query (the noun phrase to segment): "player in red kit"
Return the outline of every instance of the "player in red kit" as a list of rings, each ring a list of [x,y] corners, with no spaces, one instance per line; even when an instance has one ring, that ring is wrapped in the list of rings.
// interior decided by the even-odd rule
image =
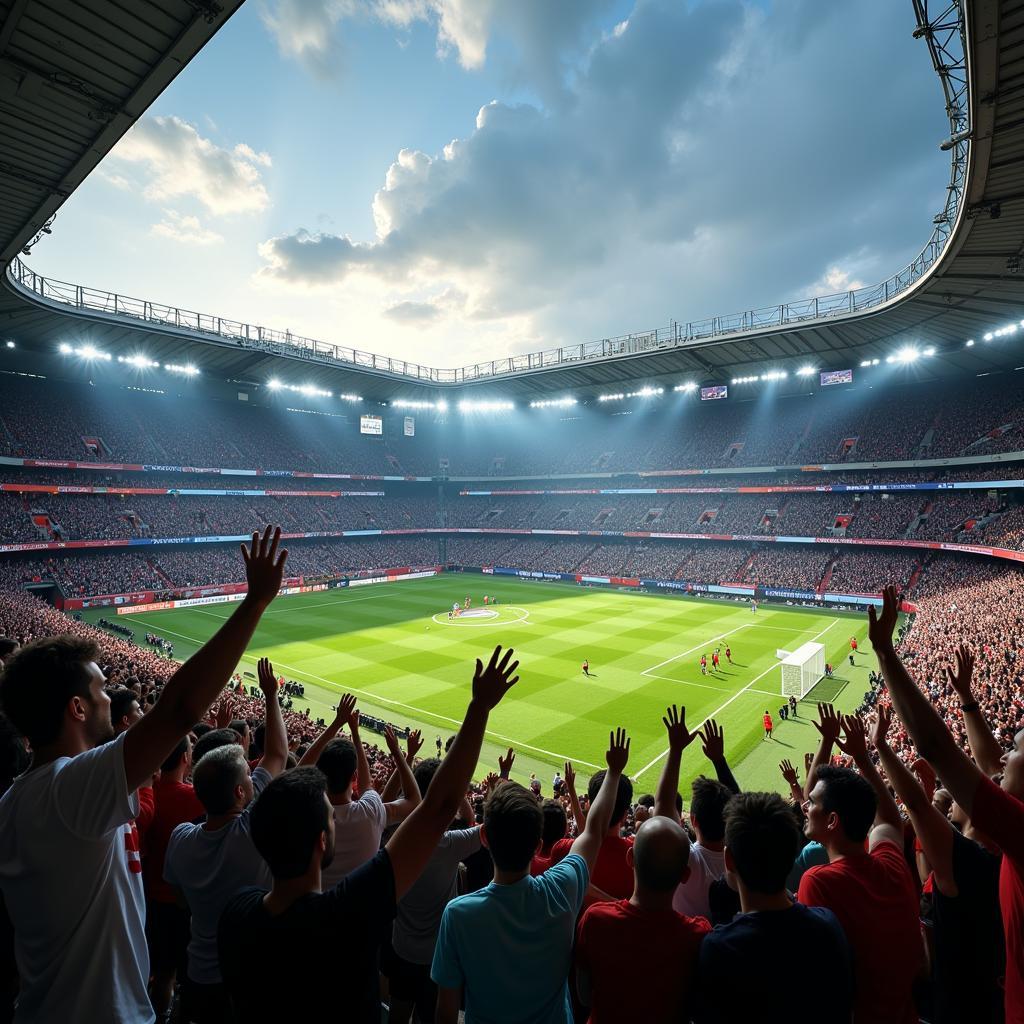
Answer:
[[[725,655],[729,663],[732,664],[731,657],[731,648],[727,646],[725,650]]]
[[[713,671],[717,672],[719,669],[719,661],[720,663],[719,655],[717,651],[715,651],[712,656],[712,663]]]
[[[701,670],[702,675],[707,675],[707,659],[706,655],[702,655],[700,660],[700,664]]]
[[[768,710],[765,710],[763,717],[763,721],[765,733],[764,739],[768,740],[772,739],[773,722],[770,714]]]
[[[589,660],[585,659],[582,665],[582,671],[585,676],[589,677],[590,673],[589,672]]]

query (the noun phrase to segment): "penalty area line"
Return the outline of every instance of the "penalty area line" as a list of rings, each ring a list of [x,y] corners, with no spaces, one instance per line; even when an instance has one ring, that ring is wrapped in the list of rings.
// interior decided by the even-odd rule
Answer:
[[[758,675],[699,723],[693,731],[700,728],[710,719],[714,718],[737,699],[752,688],[755,683],[778,667],[778,662]],[[633,779],[637,779],[664,758],[669,752],[668,748],[632,776]],[[822,636],[841,620],[836,618],[824,629],[817,634],[808,642],[812,642]]]
[[[375,703],[402,708],[417,715],[445,722],[458,727],[462,725],[462,721],[437,713],[425,710],[409,704],[384,697],[356,687],[345,685],[296,667],[272,659],[274,666],[288,670],[292,674],[299,675],[328,685],[333,688],[339,688],[339,692],[349,692],[358,694]],[[550,757],[599,770],[602,766],[580,759],[547,750],[486,729],[485,735],[519,749],[540,753]],[[196,644],[203,644],[199,639],[165,628],[160,631]],[[260,660],[250,655],[243,655],[240,661],[255,665]]]

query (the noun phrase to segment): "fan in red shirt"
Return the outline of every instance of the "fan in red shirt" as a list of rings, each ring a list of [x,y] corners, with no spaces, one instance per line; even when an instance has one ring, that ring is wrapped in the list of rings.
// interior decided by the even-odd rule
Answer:
[[[620,834],[625,817],[632,803],[633,789],[631,781],[624,774],[620,778],[610,826],[600,847],[595,865],[591,874],[590,899],[596,896],[603,899],[628,899],[633,891],[633,868],[628,856],[634,843],[632,839],[622,838]],[[555,843],[551,852],[551,865],[558,864],[570,851],[573,840],[567,838]],[[588,796],[591,807],[596,799],[606,772],[601,770],[591,777],[588,787]]]
[[[1006,945],[1005,1014],[1006,1024],[1024,1024],[1024,729],[1015,734],[1013,749],[1001,757],[1003,772],[1000,786],[995,784],[960,748],[931,703],[915,683],[897,655],[892,640],[899,614],[899,595],[892,585],[884,589],[882,612],[869,608],[869,634],[895,709],[921,756],[928,761],[973,825],[1001,848],[1003,855],[1000,872],[999,899]],[[958,650],[956,668],[947,668],[947,680],[960,699],[962,712],[968,724],[972,750],[983,744],[989,747],[997,744],[971,691],[974,657],[965,645]]]
[[[584,913],[579,923],[576,950],[577,988],[581,1002],[588,1007],[590,1024],[618,1024],[624,1020],[661,1021],[687,1020],[700,941],[712,929],[707,919],[687,917],[671,909],[676,886],[688,876],[689,841],[681,826],[667,817],[655,817],[642,824],[626,857],[636,873],[632,898],[592,904]],[[644,983],[637,987],[622,983],[629,978],[644,978]]]
[[[170,1003],[175,975],[184,978],[189,937],[189,915],[177,903],[173,889],[163,878],[164,864],[171,832],[180,824],[202,819],[206,812],[189,783],[184,782],[192,767],[190,739],[186,736],[178,744],[161,767],[161,774],[154,784],[154,815],[142,838],[143,874],[147,907],[146,931],[151,963],[151,997],[158,1014],[165,1012]]]
[[[552,864],[552,847],[566,836],[568,829],[566,811],[558,800],[550,799],[545,799],[541,806],[543,820],[541,842],[541,848],[534,856],[531,862],[530,871],[531,876],[543,874]]]
[[[840,718],[829,705],[819,705],[821,744],[808,778],[813,784],[805,808],[807,816],[805,831],[809,838],[822,844],[829,853],[829,863],[811,868],[801,878],[798,897],[804,905],[828,907],[837,917],[853,950],[855,978],[854,1024],[912,1024],[918,1020],[913,998],[913,983],[924,961],[915,886],[903,854],[903,829],[899,810],[868,754],[864,723],[851,715]],[[828,765],[833,743],[854,760],[860,772]],[[845,732],[845,741],[839,741],[840,728]]]

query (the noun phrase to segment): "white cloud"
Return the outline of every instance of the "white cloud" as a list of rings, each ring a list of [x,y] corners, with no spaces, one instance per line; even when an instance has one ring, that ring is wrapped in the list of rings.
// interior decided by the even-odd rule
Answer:
[[[184,215],[172,209],[167,209],[163,220],[153,225],[150,230],[152,234],[188,245],[206,246],[222,242],[223,238],[220,234],[203,226],[197,217],[190,215]]]
[[[265,153],[258,153],[243,142],[228,150],[201,136],[194,126],[177,117],[156,116],[143,118],[132,128],[111,153],[109,159],[119,167],[126,164],[138,166],[144,177],[143,195],[154,202],[192,196],[213,216],[260,212],[269,205],[269,198],[260,169],[271,166],[271,157]]]
[[[943,118],[925,53],[908,62],[904,19],[886,6],[882,23],[853,21],[831,6],[796,0],[768,20],[738,0],[691,5],[672,0],[639,0],[621,30],[602,33],[564,103],[550,106],[493,102],[481,108],[471,131],[432,153],[401,149],[372,200],[375,234],[368,239],[297,229],[264,241],[259,282],[368,302],[380,287],[378,317],[431,332],[440,325],[476,339],[480,323],[516,323],[507,335],[510,347],[578,341],[845,288],[883,278],[911,256],[929,233],[930,203],[940,203],[945,169],[931,142]],[[465,296],[438,316],[426,307],[448,288]],[[842,112],[865,103],[881,113],[852,125]],[[424,4],[395,0],[389,18],[413,17]],[[437,362],[452,364],[451,342],[438,334]],[[885,101],[894,93],[904,98],[898,111]],[[468,54],[473,31],[459,29]]]

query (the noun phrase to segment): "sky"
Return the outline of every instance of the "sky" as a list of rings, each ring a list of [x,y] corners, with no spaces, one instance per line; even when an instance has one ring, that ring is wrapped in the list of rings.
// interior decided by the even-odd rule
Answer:
[[[27,263],[48,276],[435,366],[449,367],[628,333],[877,283],[910,262],[927,239],[950,177],[942,96],[924,42],[914,39],[910,0],[546,0],[248,0],[73,195]]]

